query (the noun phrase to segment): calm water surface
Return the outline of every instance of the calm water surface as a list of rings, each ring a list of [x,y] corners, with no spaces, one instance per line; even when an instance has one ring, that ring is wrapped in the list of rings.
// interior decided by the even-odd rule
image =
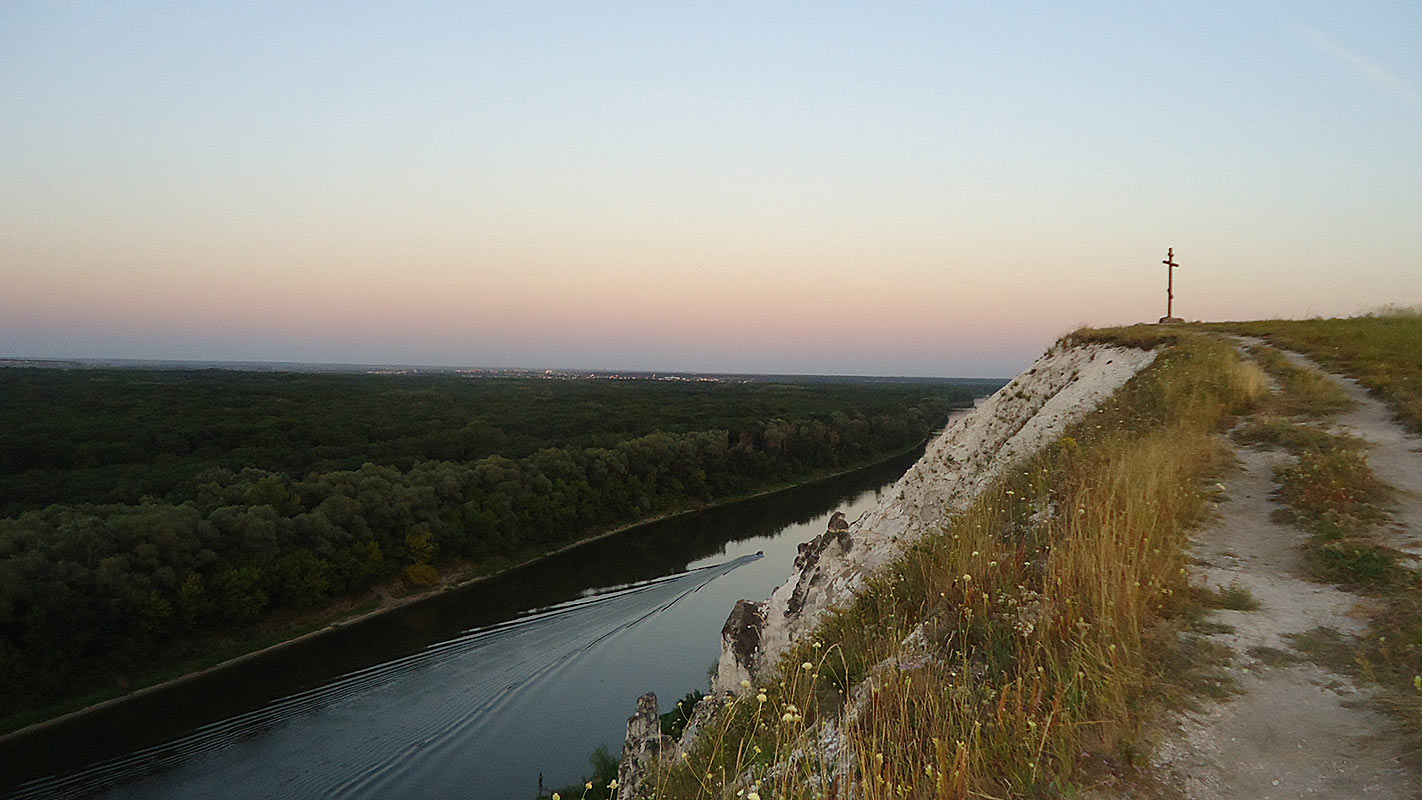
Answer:
[[[830,513],[841,509],[852,519],[878,502],[878,497],[918,456],[914,454],[869,469],[775,495],[634,528],[496,577],[416,604],[0,746],[0,787],[15,797],[194,798],[532,798],[541,775],[549,788],[577,781],[588,769],[588,755],[600,744],[617,753],[637,696],[655,690],[665,710],[686,692],[706,688],[708,671],[719,655],[720,629],[737,598],[762,599],[790,573],[797,545],[824,530]]]

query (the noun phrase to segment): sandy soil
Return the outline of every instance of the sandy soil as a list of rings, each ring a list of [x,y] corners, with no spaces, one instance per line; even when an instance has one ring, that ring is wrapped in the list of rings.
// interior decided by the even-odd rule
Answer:
[[[1289,636],[1324,627],[1347,637],[1361,633],[1368,613],[1366,599],[1305,579],[1300,548],[1307,534],[1272,520],[1273,467],[1288,455],[1256,450],[1240,451],[1241,470],[1227,478],[1215,521],[1195,537],[1193,554],[1200,564],[1194,580],[1212,589],[1236,585],[1247,589],[1261,605],[1256,611],[1215,611],[1212,620],[1231,630],[1205,637],[1234,652],[1229,670],[1240,692],[1223,702],[1207,702],[1198,710],[1177,716],[1153,757],[1156,765],[1189,800],[1233,798],[1422,798],[1422,786],[1401,767],[1391,721],[1370,708],[1370,692],[1347,676],[1308,662]],[[1369,441],[1374,471],[1401,491],[1388,545],[1422,549],[1422,443],[1399,428],[1385,407],[1350,380],[1338,378],[1360,406],[1340,418],[1337,427]]]

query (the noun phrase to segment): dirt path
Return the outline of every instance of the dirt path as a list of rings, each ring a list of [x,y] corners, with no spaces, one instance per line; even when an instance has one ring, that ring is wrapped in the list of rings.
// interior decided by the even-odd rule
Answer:
[[[1211,589],[1237,587],[1247,590],[1260,606],[1252,611],[1215,610],[1210,619],[1222,631],[1204,637],[1233,651],[1227,669],[1239,693],[1178,716],[1155,754],[1156,764],[1189,800],[1236,798],[1422,798],[1418,783],[1400,765],[1391,720],[1371,709],[1370,691],[1346,675],[1311,662],[1297,648],[1296,634],[1355,636],[1363,631],[1369,611],[1366,599],[1305,578],[1301,548],[1308,534],[1271,518],[1275,509],[1273,467],[1290,457],[1282,453],[1241,448],[1241,469],[1227,478],[1215,521],[1195,536],[1192,555],[1197,559],[1196,583]],[[1378,475],[1402,491],[1388,544],[1422,554],[1422,443],[1399,428],[1385,408],[1351,380],[1339,379],[1360,406],[1340,418],[1337,427],[1371,443],[1370,462]]]
[[[1341,416],[1337,426],[1340,431],[1349,433],[1369,443],[1368,464],[1379,478],[1399,491],[1392,511],[1394,522],[1388,541],[1390,546],[1422,560],[1422,439],[1404,430],[1383,403],[1374,398],[1354,379],[1333,375],[1358,405],[1354,410]],[[1311,361],[1297,354],[1285,353],[1298,365],[1317,368]]]

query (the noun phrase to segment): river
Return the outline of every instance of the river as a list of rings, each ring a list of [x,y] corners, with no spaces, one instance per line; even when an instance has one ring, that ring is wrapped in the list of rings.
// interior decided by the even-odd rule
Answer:
[[[851,519],[871,507],[919,455],[915,453],[869,468],[779,493],[642,525],[475,583],[15,739],[0,750],[0,786],[13,798],[407,798],[533,798],[541,776],[550,789],[581,779],[595,746],[619,754],[626,721],[641,693],[655,690],[665,710],[691,690],[703,690],[719,651],[720,629],[737,598],[763,599],[790,574],[798,544],[824,531],[831,512],[842,509]]]

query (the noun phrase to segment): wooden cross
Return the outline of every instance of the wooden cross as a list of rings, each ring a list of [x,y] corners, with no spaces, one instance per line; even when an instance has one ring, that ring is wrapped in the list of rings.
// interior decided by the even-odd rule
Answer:
[[[1173,248],[1168,248],[1167,258],[1161,262],[1167,266],[1168,275],[1167,296],[1167,315],[1164,321],[1173,318],[1173,269],[1180,266],[1173,261]]]

